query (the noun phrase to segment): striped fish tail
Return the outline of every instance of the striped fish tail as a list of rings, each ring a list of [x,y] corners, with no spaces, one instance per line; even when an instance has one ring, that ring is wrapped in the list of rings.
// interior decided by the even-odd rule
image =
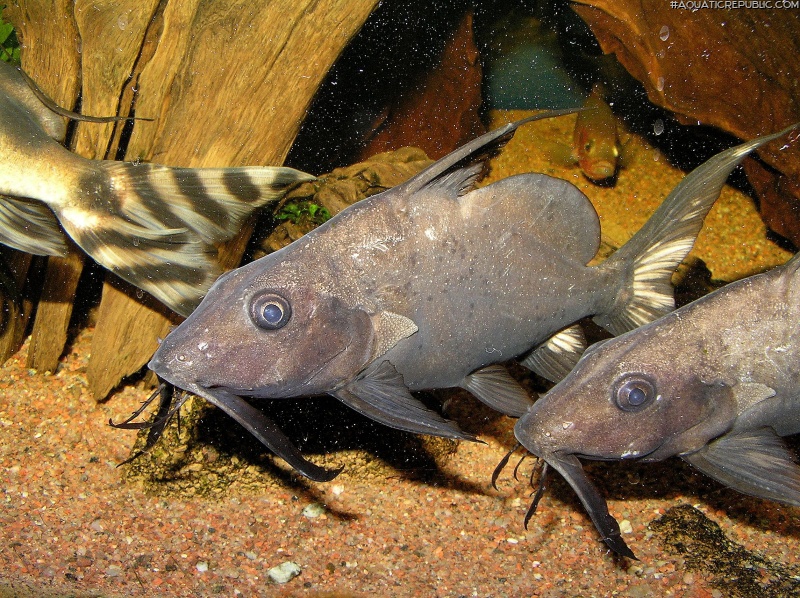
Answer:
[[[168,167],[154,164],[110,162],[95,162],[81,174],[75,200],[53,208],[66,233],[93,259],[128,282],[146,291],[181,315],[188,315],[197,305],[220,273],[214,244],[228,240],[239,232],[244,221],[254,210],[281,197],[291,187],[298,183],[315,179],[310,175],[287,167],[254,167],[197,169]]]

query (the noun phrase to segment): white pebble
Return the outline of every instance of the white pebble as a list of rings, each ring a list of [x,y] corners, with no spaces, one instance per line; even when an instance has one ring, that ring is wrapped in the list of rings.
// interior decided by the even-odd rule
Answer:
[[[286,583],[301,573],[301,569],[298,564],[291,561],[287,561],[277,566],[270,569],[267,572],[270,579],[275,582],[281,584]]]
[[[302,513],[305,517],[310,518],[317,518],[325,513],[325,506],[317,502],[308,504],[303,510]]]

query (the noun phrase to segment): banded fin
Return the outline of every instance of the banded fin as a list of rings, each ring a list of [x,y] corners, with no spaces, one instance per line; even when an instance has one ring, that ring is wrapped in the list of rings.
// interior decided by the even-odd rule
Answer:
[[[646,223],[627,243],[598,267],[631,272],[630,290],[619,294],[628,300],[617,302],[609,312],[595,316],[594,321],[616,335],[650,322],[674,310],[674,299],[671,278],[674,271],[692,248],[706,215],[718,197],[731,171],[753,150],[784,135],[799,125],[799,122],[775,134],[760,137],[717,154],[685,176]]]
[[[506,368],[498,364],[493,364],[482,368],[466,376],[459,386],[468,391],[485,404],[494,409],[511,417],[521,417],[533,403],[527,392],[509,373]]]
[[[117,162],[100,162],[99,166],[108,178],[111,189],[116,193],[122,215],[145,227],[159,222],[163,228],[186,228],[197,234],[201,240],[210,243],[223,242],[239,232],[243,220],[256,209],[282,197],[290,187],[302,182],[314,180],[314,176],[286,167],[190,168],[169,167],[156,164],[140,164]],[[87,177],[87,183],[95,182]]]
[[[572,370],[580,359],[587,346],[586,338],[580,325],[576,324],[562,330],[535,349],[520,363],[541,376],[553,382],[558,382],[567,376]]]
[[[399,430],[442,437],[467,440],[476,440],[473,436],[462,431],[455,422],[446,420],[440,415],[424,406],[420,401],[413,397],[405,385],[402,376],[389,361],[383,361],[376,365],[370,366],[363,375],[335,392],[330,393],[349,407],[362,414],[378,422]]]
[[[179,314],[186,316],[194,309],[220,273],[214,244],[229,239],[239,231],[245,218],[257,208],[281,196],[292,185],[315,178],[310,175],[285,167],[256,167],[200,169],[172,168],[158,165],[111,162],[96,162],[81,178],[82,186],[74,202],[54,209],[64,229],[80,247],[96,261],[130,283],[148,292]]]
[[[36,201],[0,195],[0,243],[31,254],[38,255],[65,256],[68,250],[66,238],[53,212],[45,205]]]
[[[694,453],[681,455],[682,458],[704,473],[725,485],[745,494],[796,506],[800,506],[800,469],[790,451],[772,428],[765,428],[724,435]]]

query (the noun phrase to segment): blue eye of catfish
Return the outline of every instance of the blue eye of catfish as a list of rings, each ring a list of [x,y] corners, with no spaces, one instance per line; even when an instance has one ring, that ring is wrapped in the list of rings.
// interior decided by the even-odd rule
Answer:
[[[256,297],[251,301],[250,308],[250,314],[253,321],[258,327],[268,330],[274,330],[284,327],[291,317],[291,306],[285,298],[272,292],[268,292]]]
[[[622,410],[632,412],[639,411],[645,408],[653,402],[657,396],[655,385],[650,378],[641,374],[626,374],[615,383],[612,398],[615,405]]]

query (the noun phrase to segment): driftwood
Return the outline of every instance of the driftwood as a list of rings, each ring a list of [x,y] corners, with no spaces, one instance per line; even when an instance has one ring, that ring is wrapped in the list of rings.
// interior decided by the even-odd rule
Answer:
[[[393,105],[386,107],[385,117],[356,157],[356,161],[363,161],[376,154],[410,146],[420,148],[433,159],[440,158],[467,142],[487,132],[479,114],[481,102],[482,69],[479,58],[479,52],[474,40],[473,13],[467,10],[444,48],[437,64],[427,72],[416,84],[413,92],[399,97]]]
[[[81,89],[81,112],[95,115],[126,114],[135,104],[136,114],[156,120],[135,122],[125,158],[196,167],[280,164],[284,160],[318,85],[347,42],[361,26],[378,0],[312,0],[166,1],[101,0],[52,3],[26,0],[7,10],[6,16],[16,27],[23,46],[23,67],[61,106],[74,107]],[[88,370],[91,391],[98,400],[104,398],[123,378],[141,369],[172,322],[166,310],[117,281],[104,287]],[[123,125],[77,124],[73,150],[92,158],[115,157]],[[63,309],[52,321],[43,308],[36,343],[58,343],[69,320]],[[238,260],[242,245],[241,239],[222,261],[231,264]],[[62,295],[51,302],[71,304],[72,298]]]
[[[575,10],[591,28],[605,53],[613,53],[630,73],[643,83],[651,101],[671,111],[685,124],[701,123],[716,126],[743,139],[777,131],[800,119],[800,61],[800,22],[792,10],[683,10],[672,8],[668,2],[648,2],[644,0],[576,0]],[[762,214],[770,227],[800,245],[800,143],[781,151],[787,140],[781,139],[759,150],[759,156],[774,172],[751,160],[746,167],[749,177],[760,194]]]

